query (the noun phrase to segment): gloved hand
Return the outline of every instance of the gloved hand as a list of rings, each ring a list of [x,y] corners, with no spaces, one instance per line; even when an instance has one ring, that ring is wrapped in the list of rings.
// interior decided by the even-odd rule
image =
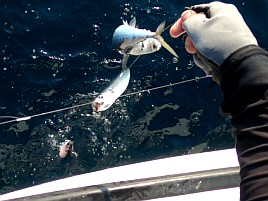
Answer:
[[[213,3],[196,5],[189,8],[190,10],[184,12],[179,20],[171,27],[170,31],[171,37],[178,37],[186,30],[188,37],[186,48],[192,45],[194,49],[193,52],[195,64],[205,71],[207,75],[212,75],[214,81],[219,82],[219,68],[227,57],[238,49],[248,45],[257,45],[257,41],[243,19],[243,18],[235,6],[231,4],[227,4],[219,2],[211,2]],[[186,17],[182,16],[186,13]]]

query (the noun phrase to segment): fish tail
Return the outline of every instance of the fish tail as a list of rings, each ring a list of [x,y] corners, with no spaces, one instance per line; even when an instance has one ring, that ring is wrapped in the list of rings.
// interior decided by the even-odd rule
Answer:
[[[165,23],[167,22],[163,21],[158,27],[155,33],[156,33],[155,36],[155,37],[161,44],[164,48],[170,52],[173,56],[178,57],[177,53],[176,53],[170,45],[166,43],[164,39],[161,35],[161,34],[165,29]]]
[[[169,44],[167,44],[161,35],[156,35],[156,38],[166,50],[167,50],[174,56],[178,58],[178,55],[177,54]]]
[[[167,22],[163,21],[157,28],[155,34],[156,32],[157,37],[158,35],[162,35],[161,34],[165,29],[165,23]]]

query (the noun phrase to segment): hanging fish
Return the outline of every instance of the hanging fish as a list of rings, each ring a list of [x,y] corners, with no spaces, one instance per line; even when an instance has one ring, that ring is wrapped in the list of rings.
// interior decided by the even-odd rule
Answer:
[[[150,38],[155,39],[160,42],[161,45],[165,48],[173,55],[178,58],[178,56],[174,50],[167,44],[161,35],[165,28],[165,22],[162,22],[158,27],[155,33],[149,30],[136,28],[136,18],[134,17],[130,22],[128,25],[127,21],[123,21],[123,25],[120,25],[115,31],[113,35],[112,43],[112,47],[120,52],[123,56],[122,66],[125,70],[129,55],[137,55],[148,54],[156,51],[160,49],[162,47],[152,49],[152,51],[147,50],[138,52],[138,46],[144,46],[144,47],[151,43],[155,43],[155,40],[145,40]],[[131,51],[134,47],[135,51]],[[148,46],[152,46],[154,45],[150,45]],[[131,53],[135,52],[135,54]]]
[[[127,67],[127,69],[123,70],[115,79],[104,91],[100,93],[96,99],[92,102],[92,106],[93,110],[97,112],[106,110],[107,109],[113,104],[126,89],[129,83],[130,77],[130,71]]]

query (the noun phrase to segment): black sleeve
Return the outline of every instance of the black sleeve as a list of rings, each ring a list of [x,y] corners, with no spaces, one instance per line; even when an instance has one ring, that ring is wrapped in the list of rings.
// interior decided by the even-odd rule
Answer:
[[[240,165],[240,175],[241,179],[240,190],[240,199],[244,201],[261,200],[268,200],[268,53],[260,47],[252,45],[240,49],[228,57],[221,67],[220,78],[220,86],[222,90],[224,99],[221,109],[223,112],[231,115],[231,120],[233,128],[233,132],[236,142],[236,148]]]

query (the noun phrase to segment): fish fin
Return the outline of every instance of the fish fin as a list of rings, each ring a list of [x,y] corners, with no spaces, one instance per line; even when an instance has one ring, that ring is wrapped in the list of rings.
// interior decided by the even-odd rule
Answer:
[[[166,43],[162,36],[158,35],[157,34],[156,38],[166,50],[167,50],[173,55],[176,57],[178,57],[177,53],[173,50],[171,46]]]
[[[175,51],[171,48],[171,46],[167,44],[161,35],[161,34],[165,29],[165,23],[167,22],[163,21],[158,27],[156,31],[156,39],[158,39],[158,40],[164,48],[168,50],[170,53],[176,57],[178,57],[178,56]]]
[[[130,22],[129,21],[129,26],[134,27],[135,29],[136,25],[136,18],[134,16]]]
[[[127,67],[127,64],[129,56],[130,55],[124,54],[123,55],[122,64],[122,68],[124,71]]]
[[[159,35],[164,31],[165,27],[165,23],[167,22],[163,21],[158,27],[156,30],[156,35]]]

